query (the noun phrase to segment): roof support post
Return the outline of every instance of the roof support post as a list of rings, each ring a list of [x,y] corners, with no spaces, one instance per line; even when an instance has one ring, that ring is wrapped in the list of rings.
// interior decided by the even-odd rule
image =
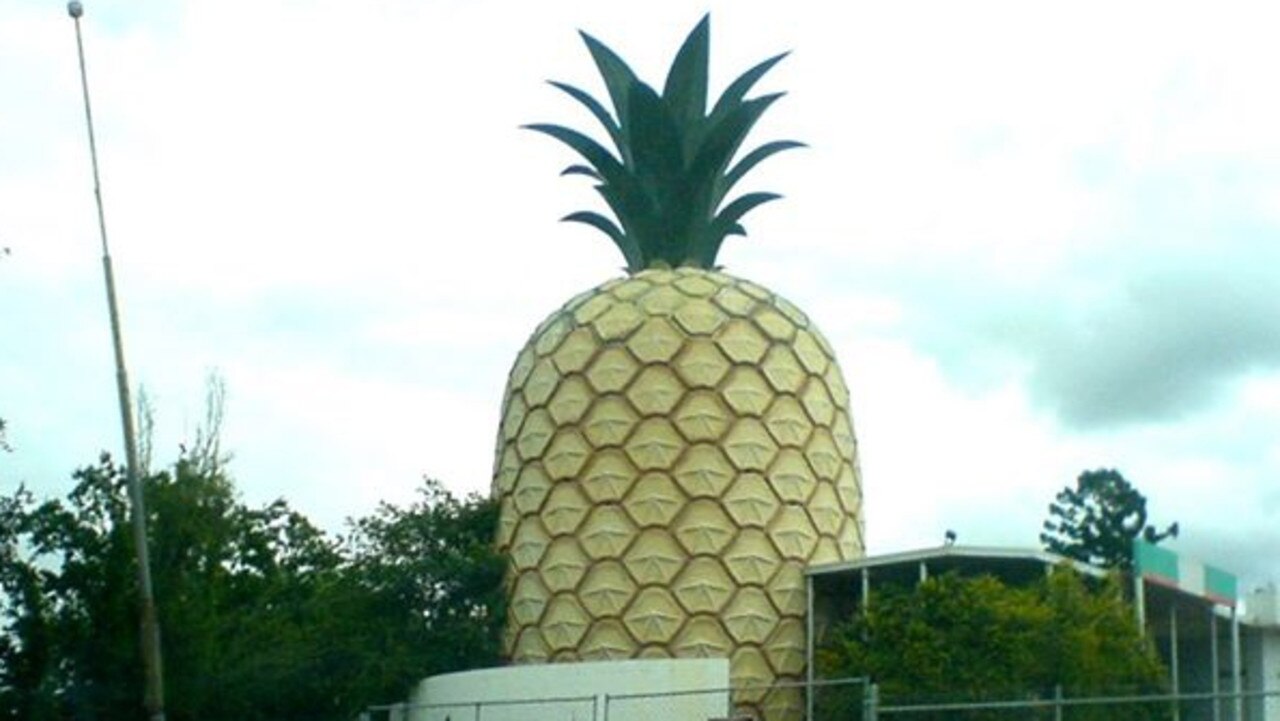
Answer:
[[[870,577],[869,568],[864,566],[861,570],[860,578],[861,588],[861,611],[865,614],[869,607],[870,597]]]
[[[1145,636],[1147,635],[1146,621],[1145,596],[1145,583],[1143,577],[1139,574],[1135,572],[1133,577],[1134,585],[1134,604],[1138,626],[1141,633]]]
[[[1220,665],[1217,614],[1215,605],[1210,605],[1208,609],[1210,633],[1211,677],[1211,688],[1213,695],[1213,702],[1212,717],[1213,721],[1221,721],[1221,710],[1222,700],[1219,696],[1220,692]]]
[[[1181,701],[1179,697],[1181,693],[1179,675],[1179,650],[1177,606],[1176,601],[1170,605],[1169,618],[1170,660],[1171,690],[1174,697],[1173,714],[1173,721],[1181,721]]]
[[[1242,680],[1242,669],[1240,635],[1240,625],[1239,610],[1237,605],[1233,605],[1231,611],[1231,646],[1234,704],[1234,721],[1243,721],[1244,717],[1243,710],[1244,710]]]

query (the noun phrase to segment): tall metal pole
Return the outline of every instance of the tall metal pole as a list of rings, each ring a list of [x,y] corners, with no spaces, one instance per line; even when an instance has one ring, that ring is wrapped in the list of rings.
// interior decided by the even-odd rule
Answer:
[[[116,371],[117,388],[126,456],[126,479],[131,508],[131,524],[137,560],[140,612],[140,637],[145,676],[144,706],[149,721],[165,721],[160,632],[151,578],[143,492],[138,474],[138,454],[133,412],[125,360],[112,263],[108,244],[86,70],[80,22],[84,6],[77,0],[68,3],[67,10],[75,25],[76,39],[100,235],[103,267]]]

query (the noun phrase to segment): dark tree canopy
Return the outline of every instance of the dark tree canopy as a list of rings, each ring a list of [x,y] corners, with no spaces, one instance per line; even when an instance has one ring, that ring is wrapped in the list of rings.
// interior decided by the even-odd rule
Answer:
[[[1115,469],[1099,469],[1081,473],[1074,488],[1068,487],[1059,492],[1049,507],[1049,517],[1044,523],[1040,539],[1046,550],[1066,557],[1106,568],[1131,569],[1134,543],[1137,538],[1153,544],[1178,535],[1178,525],[1175,521],[1162,531],[1148,524],[1145,497]]]
[[[186,457],[170,470],[144,478],[156,598],[163,636],[168,718],[177,721],[212,719],[350,719],[368,705],[400,700],[423,675],[497,664],[502,615],[502,559],[489,549],[495,510],[481,498],[456,499],[428,480],[418,501],[407,507],[383,506],[373,515],[356,521],[347,540],[332,539],[281,500],[256,509],[242,504],[221,466]],[[0,719],[135,719],[143,717],[133,550],[122,469],[104,455],[99,464],[77,471],[75,488],[64,499],[40,500],[24,489],[0,498]]]

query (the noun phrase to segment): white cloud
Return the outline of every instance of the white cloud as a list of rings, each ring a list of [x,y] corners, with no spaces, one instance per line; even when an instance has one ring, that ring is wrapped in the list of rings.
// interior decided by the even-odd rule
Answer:
[[[1243,301],[1219,308],[1243,277],[1269,284],[1280,208],[1279,102],[1264,91],[1278,62],[1272,11],[1256,5],[1080,4],[1054,9],[1012,2],[840,5],[713,2],[713,87],[777,50],[796,50],[760,86],[791,91],[762,122],[756,139],[799,138],[813,147],[770,160],[753,183],[788,196],[748,218],[751,238],[731,240],[723,261],[804,306],[837,345],[852,387],[867,486],[869,534],[877,550],[937,541],[952,526],[964,541],[1033,544],[1050,497],[1084,468],[1115,465],[1151,497],[1154,510],[1211,539],[1241,538],[1266,527],[1280,457],[1257,429],[1276,425],[1274,364],[1234,365],[1209,377],[1207,400],[1177,419],[1088,432],[1063,427],[1050,411],[1078,398],[1080,377],[1062,355],[1106,352],[1129,339],[1176,345],[1250,316],[1266,328],[1269,305]],[[588,116],[542,80],[554,78],[601,90],[574,30],[587,27],[659,84],[671,53],[701,11],[670,1],[632,12],[601,2],[238,2],[90,4],[84,19],[110,226],[135,377],[157,400],[165,452],[198,418],[205,372],[220,368],[229,383],[228,441],[239,481],[251,498],[283,496],[327,522],[367,511],[378,498],[407,499],[423,472],[461,489],[485,489],[500,394],[513,355],[537,322],[574,294],[617,273],[622,261],[603,238],[555,219],[599,202],[587,186],[554,174],[573,158],[553,141],[517,129],[540,119],[590,127]],[[0,165],[0,243],[15,250],[0,266],[0,333],[25,342],[0,363],[0,406],[17,447],[3,476],[63,488],[68,470],[116,441],[92,201],[70,22],[58,7],[0,0],[0,97],[21,98],[1,115]],[[1117,299],[1152,279],[1180,278],[1203,291],[1199,306],[1159,305],[1125,315]]]

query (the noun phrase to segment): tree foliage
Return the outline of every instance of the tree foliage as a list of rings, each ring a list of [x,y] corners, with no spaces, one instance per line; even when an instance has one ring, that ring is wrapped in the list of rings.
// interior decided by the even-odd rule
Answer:
[[[1081,473],[1074,488],[1068,487],[1059,492],[1049,507],[1049,517],[1044,523],[1040,539],[1046,550],[1066,557],[1106,568],[1130,569],[1132,565],[1133,543],[1137,538],[1153,544],[1177,535],[1179,526],[1176,522],[1161,531],[1147,523],[1146,498],[1115,469],[1100,469]]]
[[[458,500],[428,480],[418,501],[405,509],[385,504],[372,516],[355,521],[348,540],[331,538],[281,500],[256,509],[243,505],[220,465],[187,455],[170,469],[144,479],[155,591],[163,637],[169,719],[348,719],[366,705],[403,698],[412,684],[425,675],[496,663],[501,622],[501,561],[489,548],[494,508],[477,498]],[[75,487],[64,499],[38,500],[25,488],[0,499],[0,719],[134,719],[142,717],[134,556],[123,470],[104,455],[99,463],[75,472]]]
[[[1012,587],[991,576],[967,577],[951,574],[934,577],[914,587],[889,586],[875,590],[863,612],[833,627],[817,655],[818,670],[825,678],[868,677],[880,686],[882,702],[897,704],[1050,698],[1060,686],[1067,697],[1125,693],[1156,693],[1163,688],[1164,671],[1155,652],[1139,631],[1118,578],[1106,579],[1095,590],[1069,567],[1061,567],[1042,580],[1024,587]],[[1154,709],[1129,706],[1089,713],[1074,708],[1072,719],[1128,719],[1161,718]]]

